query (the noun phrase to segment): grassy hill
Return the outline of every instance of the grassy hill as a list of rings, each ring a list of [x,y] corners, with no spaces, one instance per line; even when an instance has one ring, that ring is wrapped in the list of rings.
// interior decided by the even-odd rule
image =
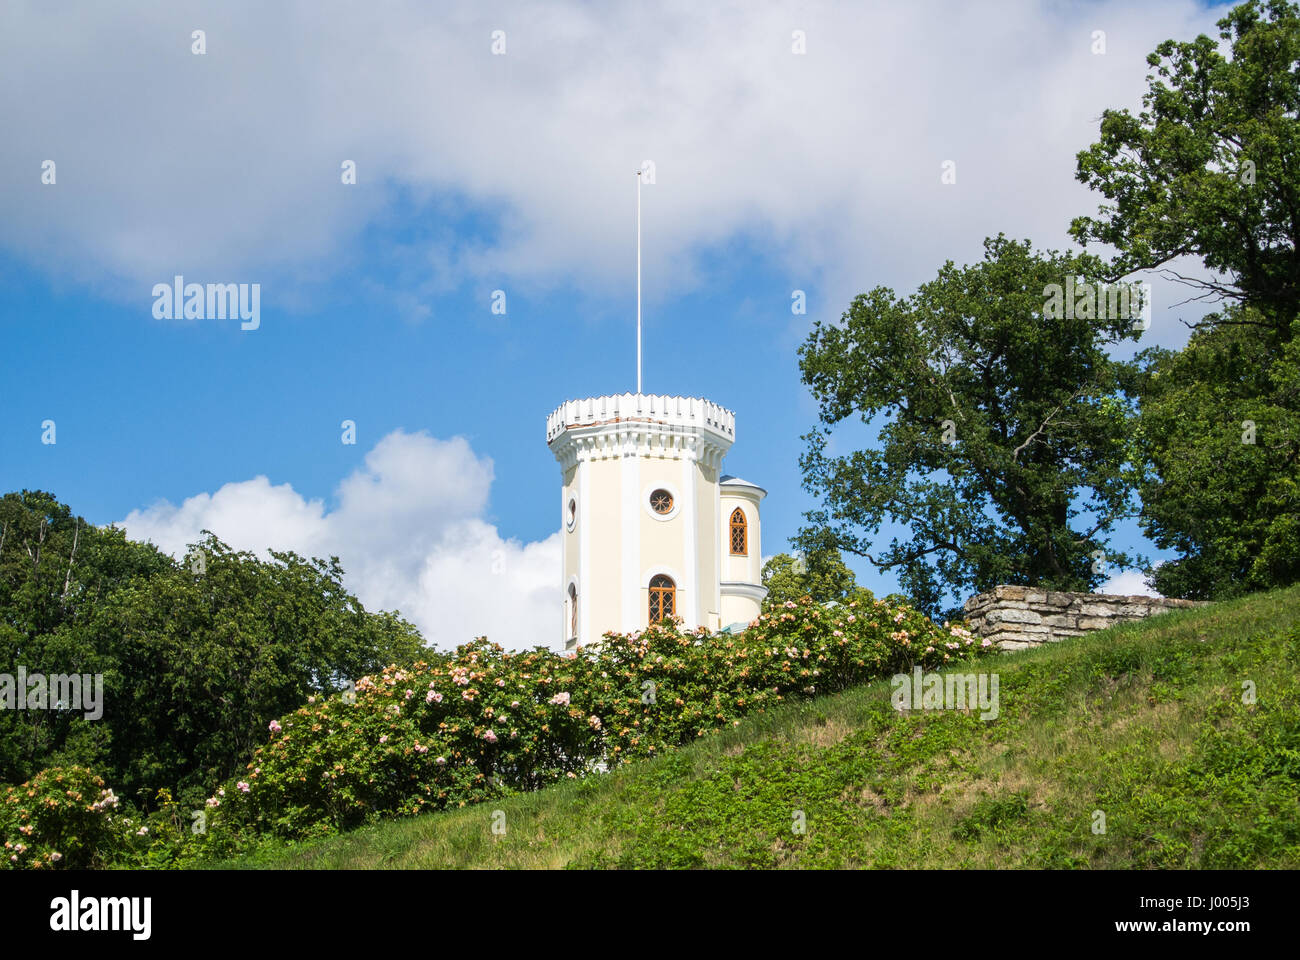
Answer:
[[[998,656],[977,666],[1000,676],[1000,716],[992,722],[961,712],[897,713],[887,681],[769,712],[662,758],[502,801],[387,823],[309,844],[266,849],[256,858],[217,866],[293,868],[705,867],[710,868],[993,867],[1240,868],[1300,866],[1300,587],[1109,629],[1042,649]],[[794,833],[796,811],[804,812],[806,833]],[[1098,810],[1105,815],[1105,833],[1093,832]],[[1256,702],[1242,702],[1251,684]]]

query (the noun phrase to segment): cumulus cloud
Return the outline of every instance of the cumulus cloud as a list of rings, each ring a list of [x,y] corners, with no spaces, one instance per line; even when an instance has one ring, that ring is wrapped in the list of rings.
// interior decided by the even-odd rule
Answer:
[[[1195,0],[1064,4],[1041,0],[962,5],[940,0],[890,5],[677,0],[662,4],[390,2],[376,9],[347,2],[54,4],[20,0],[0,7],[0,84],[40,92],[0,103],[0,246],[56,271],[144,301],[151,284],[183,272],[198,280],[261,280],[267,302],[282,306],[360,254],[365,230],[413,208],[428,209],[427,228],[383,257],[401,277],[369,280],[409,317],[427,315],[426,297],[464,283],[575,284],[584,291],[624,290],[632,261],[633,171],[645,158],[656,162],[657,184],[645,195],[647,290],[651,296],[676,296],[709,279],[702,254],[749,243],[797,288],[818,288],[830,306],[879,281],[909,290],[946,260],[976,260],[983,236],[1000,231],[1060,248],[1069,218],[1094,209],[1099,199],[1073,180],[1074,153],[1095,139],[1102,109],[1139,104],[1148,53],[1160,40],[1211,32],[1220,13]],[[58,161],[58,187],[40,184],[40,162]],[[340,165],[356,161],[358,185],[340,185]],[[206,30],[206,54],[191,53],[191,31]],[[941,184],[941,164],[955,162],[956,184]],[[494,30],[505,31],[505,55],[490,52]],[[488,228],[460,229],[471,214],[486,218]],[[791,52],[796,29],[806,36],[806,54]],[[1175,289],[1158,293],[1158,308],[1175,300]]]
[[[560,562],[560,533],[531,544],[504,537],[483,518],[494,473],[490,458],[477,456],[464,438],[445,440],[399,430],[386,436],[366,455],[363,465],[338,485],[332,511],[322,500],[306,500],[288,484],[273,485],[266,476],[224,484],[217,492],[193,495],[178,506],[165,501],[130,513],[120,524],[133,539],[150,541],[177,557],[207,528],[235,548],[262,553],[267,549],[292,550],[308,556],[340,556],[349,586],[370,609],[396,609],[418,626],[426,641],[445,649],[483,635],[513,650],[542,645],[561,650],[557,597]]]
[[[1145,574],[1140,571],[1130,570],[1113,574],[1097,592],[1101,593],[1123,595],[1162,596],[1158,592],[1147,586],[1144,580]]]

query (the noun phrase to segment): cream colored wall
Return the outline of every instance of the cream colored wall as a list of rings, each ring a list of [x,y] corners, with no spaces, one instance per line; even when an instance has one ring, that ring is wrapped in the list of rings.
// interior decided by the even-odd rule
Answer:
[[[585,645],[598,641],[605,630],[618,629],[621,622],[621,582],[622,554],[621,459],[589,461],[578,468],[589,471],[586,486],[587,509],[580,522],[585,520],[589,525],[586,543],[589,554],[586,570],[586,582],[578,587],[587,591],[586,617],[588,622],[578,625]]]
[[[673,577],[677,588],[677,611],[689,627],[702,624],[714,629],[729,622],[722,614],[718,586],[718,551],[726,545],[719,530],[717,472],[692,461],[645,458],[634,461],[616,459],[587,461],[577,465],[564,476],[562,506],[564,511],[571,496],[578,499],[578,519],[572,531],[563,526],[564,577],[560,588],[562,609],[571,577],[578,577],[580,642],[585,645],[598,641],[605,629],[618,629],[630,621],[639,630],[648,624],[648,570],[663,571]],[[624,487],[623,472],[634,464],[636,471],[637,550],[634,560],[635,607],[630,620],[625,615],[622,576],[627,545],[623,533]],[[649,493],[658,486],[673,490],[678,510],[669,520],[659,520],[647,507]],[[694,556],[688,549],[687,527],[694,529]],[[568,619],[561,618],[562,634],[568,639]],[[691,499],[689,486],[693,486],[695,515],[691,522]],[[589,554],[584,572],[581,564],[584,545]]]
[[[744,596],[720,596],[719,581],[761,583],[761,516],[757,497],[729,492],[717,486],[717,471],[692,461],[650,458],[634,460],[612,459],[581,462],[564,474],[562,489],[562,515],[567,517],[567,500],[577,497],[579,516],[572,532],[563,526],[564,577],[560,586],[561,610],[566,610],[567,586],[573,576],[578,579],[580,644],[595,643],[606,629],[643,628],[648,622],[648,570],[663,571],[672,576],[677,586],[677,611],[689,628],[700,624],[713,629],[756,618],[761,604]],[[730,515],[737,506],[745,512],[748,526],[747,556],[733,557],[730,553]],[[678,503],[670,520],[659,520],[647,507],[649,492],[659,486],[671,489]],[[625,536],[625,470],[634,470],[636,514],[632,531]],[[635,590],[625,590],[624,570],[631,558]],[[568,618],[561,614],[561,631],[568,640]],[[690,556],[688,530],[694,534],[694,556]],[[630,614],[623,609],[626,602],[635,604]],[[587,563],[582,567],[583,549],[588,550]]]
[[[738,596],[724,596],[722,599],[721,626],[725,627],[738,622],[747,624],[757,618],[761,611],[761,605],[747,598]]]
[[[580,551],[579,522],[571,532],[567,527],[567,505],[570,499],[577,497],[577,488],[576,477],[578,468],[576,466],[567,472],[563,480],[561,505],[562,513],[561,525],[564,547],[564,559],[562,585],[566,590],[571,576],[577,574]],[[581,503],[578,510],[581,517]]]
[[[718,504],[717,471],[705,465],[696,463],[694,471],[698,509],[695,524],[698,582],[697,596],[698,604],[698,623],[712,630],[718,629],[720,621],[718,578],[719,573],[718,556],[722,545],[717,536],[717,518]]]
[[[746,515],[750,523],[749,530],[749,561],[750,583],[761,583],[762,559],[762,526],[760,502],[756,499],[749,502],[750,506],[746,510]]]
[[[686,564],[685,527],[689,501],[683,483],[683,461],[651,458],[640,460],[640,486],[638,490],[636,507],[639,513],[640,531],[640,555],[637,559],[637,593],[639,608],[635,619],[639,629],[648,625],[649,577],[645,574],[649,568],[662,569],[675,580],[677,612],[689,622],[695,617],[692,606],[697,600],[689,583],[690,573]],[[657,487],[665,487],[673,492],[677,513],[668,520],[659,519],[647,507],[649,494]]]
[[[570,639],[570,624],[568,602],[568,586],[572,578],[578,575],[579,569],[582,522],[582,505],[579,501],[578,521],[571,532],[567,526],[568,511],[567,506],[571,498],[577,497],[577,476],[578,466],[576,465],[565,472],[562,482],[561,520],[563,568],[560,588],[561,626],[562,640],[566,642]],[[579,630],[582,627],[580,617]],[[579,582],[580,589],[584,586]]]

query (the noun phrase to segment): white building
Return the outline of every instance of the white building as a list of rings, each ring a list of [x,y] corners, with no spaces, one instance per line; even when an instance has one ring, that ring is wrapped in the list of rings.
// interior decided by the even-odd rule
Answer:
[[[598,642],[606,631],[633,632],[671,613],[681,617],[686,628],[704,626],[712,630],[756,619],[766,590],[761,584],[761,531],[759,504],[767,492],[753,484],[720,474],[723,457],[734,441],[735,414],[704,399],[627,393],[565,402],[547,418],[547,442],[562,469],[563,567],[557,606],[562,608],[562,634],[566,649]]]

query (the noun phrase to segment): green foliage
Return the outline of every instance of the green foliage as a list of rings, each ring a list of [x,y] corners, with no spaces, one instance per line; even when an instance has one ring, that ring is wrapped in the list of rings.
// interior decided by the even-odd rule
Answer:
[[[789,600],[798,600],[807,595],[817,602],[844,601],[858,590],[854,574],[843,561],[838,550],[833,547],[815,547],[802,551],[797,557],[781,552],[764,563],[760,579],[768,591],[763,604],[764,610],[769,610]]]
[[[1121,369],[1107,357],[1107,347],[1136,335],[1132,319],[1069,316],[1045,309],[1047,289],[1072,277],[1098,284],[1106,271],[1103,262],[1089,255],[1043,254],[1000,236],[985,241],[985,260],[971,267],[944,265],[937,278],[904,299],[883,286],[856,298],[840,324],[818,322],[800,350],[802,374],[819,404],[823,431],[811,433],[801,463],[806,487],[823,500],[801,539],[828,542],[898,573],[904,590],[924,611],[936,612],[942,598],[1010,582],[1070,590],[1091,589],[1105,576],[1094,560],[1116,520],[1128,514],[1131,478],[1125,455],[1131,412],[1116,394]],[[877,448],[832,456],[827,445],[831,427],[856,414],[866,423],[883,416]],[[877,548],[874,537],[887,522],[906,525],[910,536]],[[1109,567],[1132,565],[1129,556],[1106,553]]]
[[[294,847],[266,847],[230,866],[288,868],[696,867],[717,868],[909,868],[1294,869],[1300,866],[1300,669],[1300,586],[1143,621],[983,662],[975,669],[996,670],[1001,680],[1001,713],[993,722],[956,710],[894,711],[888,680],[773,708],[664,756],[480,806],[393,821]],[[504,814],[507,832],[492,832],[494,811]],[[1098,809],[1105,814],[1105,832],[1095,832]],[[1246,679],[1258,696],[1242,698]]]
[[[255,751],[243,778],[227,786],[224,798],[211,798],[217,831],[231,823],[250,826],[257,833],[299,837],[349,828],[382,816],[409,815],[490,798],[511,790],[527,789],[584,769],[597,733],[580,709],[555,700],[555,691],[576,687],[575,660],[541,652],[513,655],[481,639],[461,647],[445,664],[417,663],[409,668],[391,667],[358,683],[354,696],[320,698],[271,725],[271,742]]]
[[[828,610],[806,599],[761,615],[752,628],[738,635],[683,632],[671,622],[631,635],[609,633],[597,648],[566,656],[541,650],[513,655],[483,640],[462,646],[444,662],[390,668],[357,684],[355,697],[318,698],[271,725],[271,742],[255,751],[245,773],[209,800],[209,832],[303,838],[350,828],[379,819],[469,804],[578,777],[596,769],[656,756],[789,700],[831,691],[918,664],[931,668],[981,653],[985,648],[962,628],[940,629],[914,610],[871,603]]]
[[[105,714],[113,733],[109,761],[128,795],[151,794],[162,784],[195,799],[232,774],[263,737],[266,722],[306,701],[310,695],[328,693],[390,661],[411,662],[420,646],[414,629],[391,615],[370,616],[344,588],[337,560],[326,562],[273,551],[271,563],[231,550],[210,534],[196,546],[205,556],[201,575],[185,565],[122,589],[95,614],[92,629],[117,656]]]
[[[42,491],[26,491],[0,496],[0,670],[13,675],[21,664],[31,673],[96,674],[111,670],[114,661],[87,624],[96,612],[121,585],[169,571],[173,562],[150,545],[128,541],[120,530],[97,528],[72,515],[70,509]],[[24,781],[46,766],[80,763],[98,767],[110,735],[106,723],[89,723],[75,711],[35,710],[0,710],[0,781]]]
[[[1291,339],[1275,357],[1268,338],[1246,324],[1211,325],[1198,330],[1183,351],[1152,351],[1146,356],[1147,368],[1136,388],[1142,396],[1141,422],[1135,441],[1145,468],[1141,487],[1143,528],[1159,547],[1176,550],[1181,556],[1156,568],[1151,582],[1164,595],[1214,600],[1300,581],[1300,338],[1300,320]]]
[[[960,840],[975,840],[987,835],[996,833],[999,828],[1025,818],[1029,810],[1027,791],[1018,791],[1004,796],[986,796],[977,801],[970,813],[961,819],[953,829],[953,836]]]
[[[91,868],[106,867],[122,859],[129,849],[131,821],[118,811],[119,800],[101,779],[82,766],[48,768],[21,785],[6,787],[0,798],[0,835],[4,840],[3,867],[12,869]]]
[[[1285,0],[1250,1],[1233,8],[1218,24],[1231,56],[1224,56],[1215,40],[1202,34],[1191,42],[1164,41],[1147,59],[1153,70],[1141,112],[1106,110],[1102,117],[1099,141],[1078,155],[1077,178],[1108,198],[1096,217],[1077,217],[1070,230],[1078,241],[1108,243],[1119,251],[1115,266],[1118,275],[1161,266],[1191,253],[1215,273],[1213,280],[1182,279],[1214,297],[1228,297],[1256,308],[1262,321],[1281,332],[1289,328],[1300,304],[1300,217],[1300,124],[1296,120],[1300,104],[1300,9]]]
[[[1117,248],[1116,272],[1156,268],[1200,291],[1199,299],[1228,300],[1228,309],[1207,316],[1183,352],[1150,351],[1136,390],[1143,408],[1134,451],[1142,472],[1143,528],[1158,545],[1181,554],[1155,571],[1151,583],[1165,595],[1218,599],[1300,580],[1300,325],[1300,258],[1300,120],[1300,7],[1282,0],[1252,1],[1236,6],[1219,22],[1221,43],[1203,35],[1190,42],[1165,41],[1147,59],[1153,71],[1140,113],[1110,109],[1103,114],[1098,142],[1078,155],[1077,177],[1108,199],[1096,217],[1077,217],[1070,232],[1081,242],[1102,242]],[[1209,271],[1207,278],[1186,277],[1166,266],[1187,255],[1198,257]],[[1258,435],[1253,445],[1241,442],[1246,421],[1254,422]]]
[[[231,549],[209,533],[193,549],[187,563],[179,564],[149,545],[130,542],[120,530],[89,525],[48,494],[26,491],[0,498],[0,671],[103,675],[103,718],[89,720],[80,711],[0,710],[0,781],[25,781],[44,767],[76,763],[92,768],[144,808],[163,786],[196,803],[233,773],[261,739],[268,720],[292,710],[314,694],[328,693],[389,663],[410,663],[422,648],[416,629],[393,614],[370,614],[344,589],[338,559],[309,561],[291,553],[273,553],[270,562]]]

